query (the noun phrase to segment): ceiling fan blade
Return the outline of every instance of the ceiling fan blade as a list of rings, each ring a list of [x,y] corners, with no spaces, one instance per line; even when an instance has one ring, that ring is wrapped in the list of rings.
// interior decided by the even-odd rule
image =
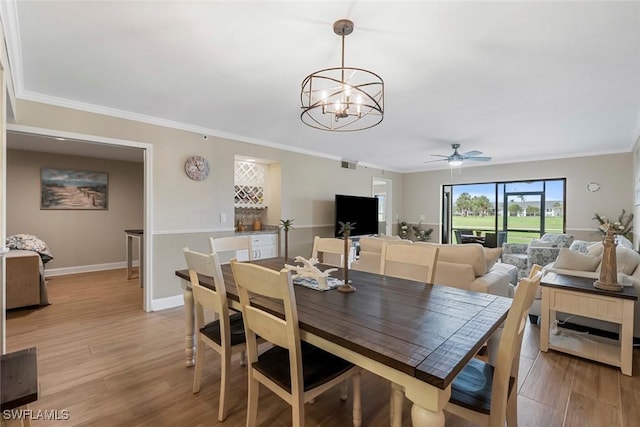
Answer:
[[[477,156],[481,154],[482,154],[482,152],[475,150],[470,151],[465,153],[462,153],[462,156],[470,157]]]
[[[491,157],[467,157],[466,156],[465,161],[488,161],[492,159]]]
[[[441,161],[446,161],[449,159],[447,158],[442,158],[444,159],[440,159],[428,161],[422,162],[425,163],[429,163]]]
[[[431,156],[442,157],[447,159],[450,157],[445,155],[431,154],[431,155]]]

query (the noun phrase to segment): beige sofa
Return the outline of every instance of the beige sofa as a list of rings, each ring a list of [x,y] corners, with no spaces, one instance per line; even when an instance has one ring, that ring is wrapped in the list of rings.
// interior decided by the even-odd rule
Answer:
[[[495,262],[500,253],[500,249],[485,249],[479,244],[449,245],[424,242],[413,242],[406,240],[370,237],[362,237],[360,241],[360,258],[351,264],[351,268],[355,270],[370,272],[379,274],[382,270],[382,254],[384,245],[395,244],[424,245],[436,245],[440,248],[434,283],[503,296],[512,297],[513,293],[513,286],[510,282],[515,275],[516,267]]]

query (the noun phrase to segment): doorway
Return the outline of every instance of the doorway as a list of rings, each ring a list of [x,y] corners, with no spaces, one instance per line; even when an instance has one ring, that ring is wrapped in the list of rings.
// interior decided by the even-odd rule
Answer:
[[[19,135],[29,137],[32,147],[22,139],[20,147],[12,147],[9,143],[6,147],[29,151],[40,151],[46,153],[55,153],[63,155],[79,155],[89,157],[118,159],[118,150],[122,156],[125,151],[135,152],[143,164],[143,181],[142,185],[143,199],[143,212],[142,225],[144,230],[152,230],[152,201],[151,197],[152,181],[152,144],[86,135],[18,125],[7,125],[7,135]],[[151,233],[145,233],[141,243],[145,247],[144,258],[141,263],[144,269],[141,275],[144,279],[143,288],[143,302],[142,307],[144,311],[152,311],[153,291],[151,287],[152,279],[152,261],[153,255]],[[7,194],[3,194],[3,202],[6,208]],[[121,237],[124,243],[125,237],[123,228]],[[45,140],[48,140],[49,146],[45,147]],[[38,143],[42,144],[42,147],[38,148]],[[3,288],[7,285],[3,283]]]
[[[372,195],[378,199],[378,234],[393,235],[392,212],[392,180],[384,178],[374,177],[372,180]]]

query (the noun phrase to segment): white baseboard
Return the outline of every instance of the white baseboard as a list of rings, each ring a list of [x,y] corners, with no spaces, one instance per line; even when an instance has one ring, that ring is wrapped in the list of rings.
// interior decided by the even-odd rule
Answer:
[[[183,306],[184,304],[184,299],[182,295],[177,295],[175,296],[157,299],[153,299],[151,303],[151,311],[158,311],[176,307]]]
[[[114,263],[110,263],[90,265],[45,269],[45,277],[49,277],[72,274],[118,269],[126,268],[126,262],[118,262]],[[138,266],[138,262],[134,261],[132,266]]]

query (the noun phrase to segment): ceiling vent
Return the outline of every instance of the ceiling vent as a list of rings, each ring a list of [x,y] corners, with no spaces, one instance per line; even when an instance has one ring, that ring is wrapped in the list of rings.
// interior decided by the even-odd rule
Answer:
[[[342,168],[355,170],[356,168],[357,162],[354,161],[342,160],[341,163]]]

